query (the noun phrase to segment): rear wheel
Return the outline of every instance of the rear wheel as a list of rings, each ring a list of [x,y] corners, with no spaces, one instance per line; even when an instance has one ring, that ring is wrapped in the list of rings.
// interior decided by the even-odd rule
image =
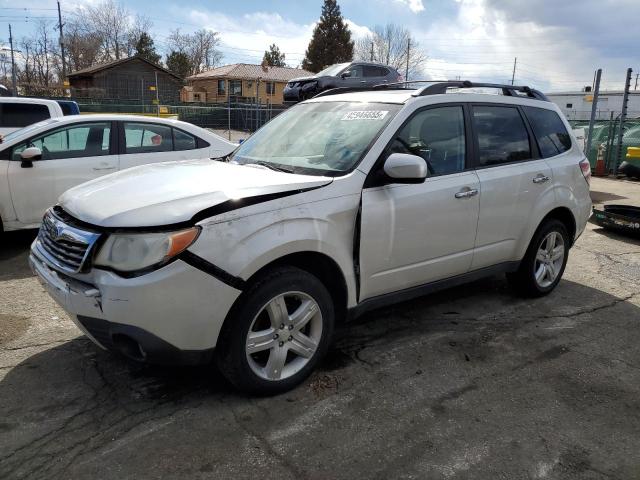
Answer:
[[[280,267],[263,276],[249,288],[227,320],[218,342],[217,359],[220,370],[236,387],[244,391],[257,394],[275,394],[293,388],[309,375],[326,352],[333,329],[334,311],[331,296],[320,280],[307,272],[293,267]]]
[[[566,266],[570,242],[566,227],[563,223],[555,219],[551,219],[546,221],[539,227],[532,240],[517,272],[508,275],[509,280],[518,291],[527,296],[542,296],[551,292],[559,282]]]

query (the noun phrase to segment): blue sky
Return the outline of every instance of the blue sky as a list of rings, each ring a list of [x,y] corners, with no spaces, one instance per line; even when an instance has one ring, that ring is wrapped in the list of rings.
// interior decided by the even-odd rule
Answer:
[[[366,35],[370,28],[390,22],[402,25],[410,29],[429,59],[423,77],[428,78],[467,78],[473,80],[504,82],[510,80],[514,58],[518,56],[517,83],[528,84],[544,90],[568,90],[591,84],[594,68],[603,67],[603,84],[605,88],[621,88],[626,68],[640,69],[637,34],[633,28],[623,28],[632,19],[640,18],[640,0],[458,0],[338,0],[343,13],[355,37]],[[120,0],[131,15],[144,14],[153,22],[152,35],[161,52],[166,49],[166,39],[170,31],[179,28],[184,32],[207,28],[220,32],[223,63],[259,63],[263,52],[271,42],[278,44],[290,66],[297,66],[302,59],[314,26],[319,16],[322,0],[207,0]],[[29,34],[37,17],[54,17],[56,0],[23,0],[17,8],[15,0],[0,0],[0,41],[7,42],[7,22],[12,21],[15,37]],[[96,3],[101,0],[61,0],[64,15],[71,15],[84,4]],[[603,16],[603,3],[609,4]]]

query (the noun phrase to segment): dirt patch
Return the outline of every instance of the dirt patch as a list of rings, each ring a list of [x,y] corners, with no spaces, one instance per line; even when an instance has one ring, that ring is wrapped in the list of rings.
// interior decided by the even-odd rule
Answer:
[[[29,325],[29,317],[1,314],[0,315],[0,345],[3,345],[20,337],[25,333]]]

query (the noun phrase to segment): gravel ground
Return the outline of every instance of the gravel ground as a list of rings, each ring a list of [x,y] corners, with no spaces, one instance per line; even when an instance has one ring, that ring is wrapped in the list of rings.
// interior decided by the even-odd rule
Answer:
[[[93,346],[44,292],[26,266],[27,250],[34,232],[6,235],[0,257],[0,478],[239,478],[352,479],[356,478],[573,479],[640,479],[640,309],[640,242],[589,226],[572,251],[564,279],[552,295],[532,301],[516,298],[500,276],[373,312],[337,331],[333,348],[320,370],[295,391],[274,398],[250,398],[237,394],[212,368],[159,368],[133,364]],[[640,204],[640,184],[594,178],[592,185],[594,201]]]

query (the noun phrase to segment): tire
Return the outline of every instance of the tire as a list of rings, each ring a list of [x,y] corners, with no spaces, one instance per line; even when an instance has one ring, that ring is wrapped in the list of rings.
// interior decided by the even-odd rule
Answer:
[[[293,267],[278,267],[259,277],[238,300],[225,322],[217,344],[216,359],[218,367],[224,376],[238,389],[251,394],[272,395],[290,390],[307,378],[326,353],[332,336],[335,316],[331,295],[319,279],[306,271]],[[248,338],[251,332],[253,342]]]
[[[570,241],[566,227],[561,221],[554,219],[548,219],[542,223],[532,238],[526,253],[517,271],[507,275],[508,280],[518,293],[528,297],[540,297],[548,294],[557,286],[564,272],[568,257]],[[549,251],[549,242],[553,237],[555,246]],[[557,258],[559,251],[558,246],[562,246],[562,259]],[[557,253],[549,253],[552,251]]]

